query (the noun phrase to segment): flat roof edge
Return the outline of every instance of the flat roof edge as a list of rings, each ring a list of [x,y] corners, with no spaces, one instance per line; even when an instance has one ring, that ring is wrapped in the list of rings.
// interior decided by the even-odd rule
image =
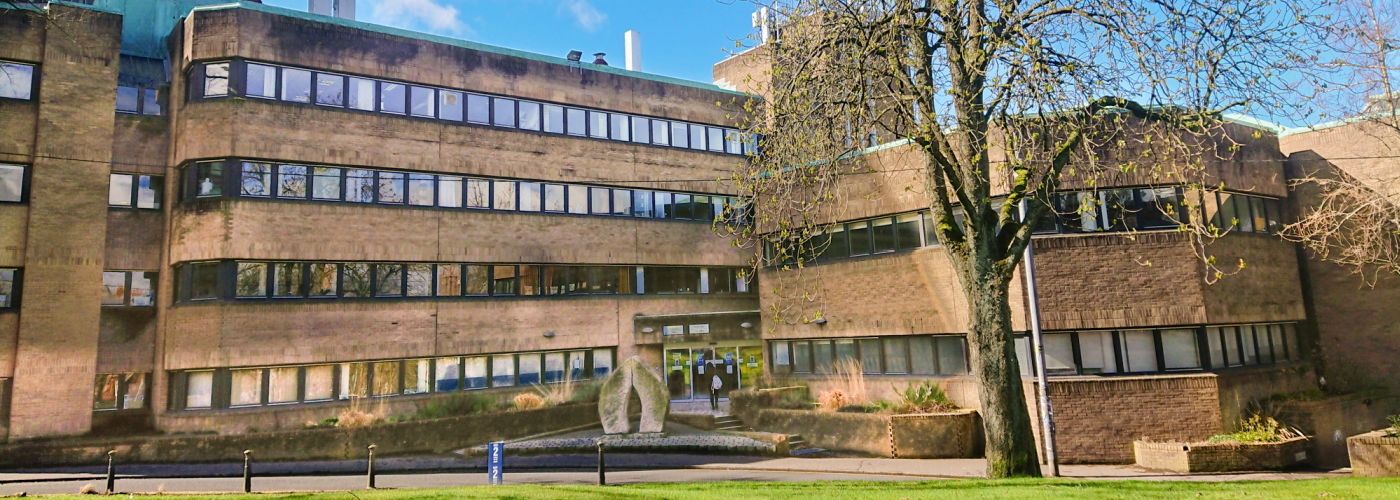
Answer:
[[[753,97],[748,94],[722,88],[716,85],[657,74],[628,70],[612,66],[603,66],[586,63],[576,63],[563,58],[454,38],[365,22],[319,15],[296,10],[243,1],[194,7],[184,17],[188,17],[198,12],[244,9],[282,16],[349,27],[372,32],[492,53],[570,67],[579,67],[610,74],[738,96]]]

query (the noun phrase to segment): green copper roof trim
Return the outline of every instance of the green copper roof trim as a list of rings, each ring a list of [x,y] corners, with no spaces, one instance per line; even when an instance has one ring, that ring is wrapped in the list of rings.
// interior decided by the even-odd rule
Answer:
[[[191,9],[189,15],[199,12],[224,10],[238,8],[312,21],[344,26],[367,31],[453,46],[570,67],[581,67],[594,71],[682,86],[737,96],[750,97],[744,93],[725,89],[715,85],[672,77],[623,69],[612,66],[601,66],[588,63],[574,63],[562,57],[557,57],[430,34],[364,22],[338,18],[256,3],[240,1],[225,4],[202,6]]]

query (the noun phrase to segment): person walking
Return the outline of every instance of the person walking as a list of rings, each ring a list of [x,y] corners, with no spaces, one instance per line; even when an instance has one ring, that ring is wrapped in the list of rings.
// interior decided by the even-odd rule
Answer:
[[[718,406],[720,390],[723,388],[723,381],[716,368],[715,370],[712,370],[713,375],[712,376],[710,395],[710,400],[712,411],[718,411]]]

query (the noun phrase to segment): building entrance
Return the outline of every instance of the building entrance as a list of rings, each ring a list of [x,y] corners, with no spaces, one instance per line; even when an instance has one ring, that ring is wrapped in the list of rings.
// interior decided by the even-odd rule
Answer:
[[[757,380],[762,371],[762,355],[760,346],[711,346],[709,347],[675,348],[666,350],[665,375],[671,398],[677,400],[708,399],[714,376],[719,376],[723,386],[720,391],[721,398],[727,398],[729,391],[745,387]]]

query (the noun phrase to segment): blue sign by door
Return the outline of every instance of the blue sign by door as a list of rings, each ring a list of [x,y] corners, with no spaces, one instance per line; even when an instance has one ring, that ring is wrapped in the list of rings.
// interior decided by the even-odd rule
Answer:
[[[503,468],[504,442],[492,442],[488,444],[488,484],[493,485],[499,485],[503,484]]]

